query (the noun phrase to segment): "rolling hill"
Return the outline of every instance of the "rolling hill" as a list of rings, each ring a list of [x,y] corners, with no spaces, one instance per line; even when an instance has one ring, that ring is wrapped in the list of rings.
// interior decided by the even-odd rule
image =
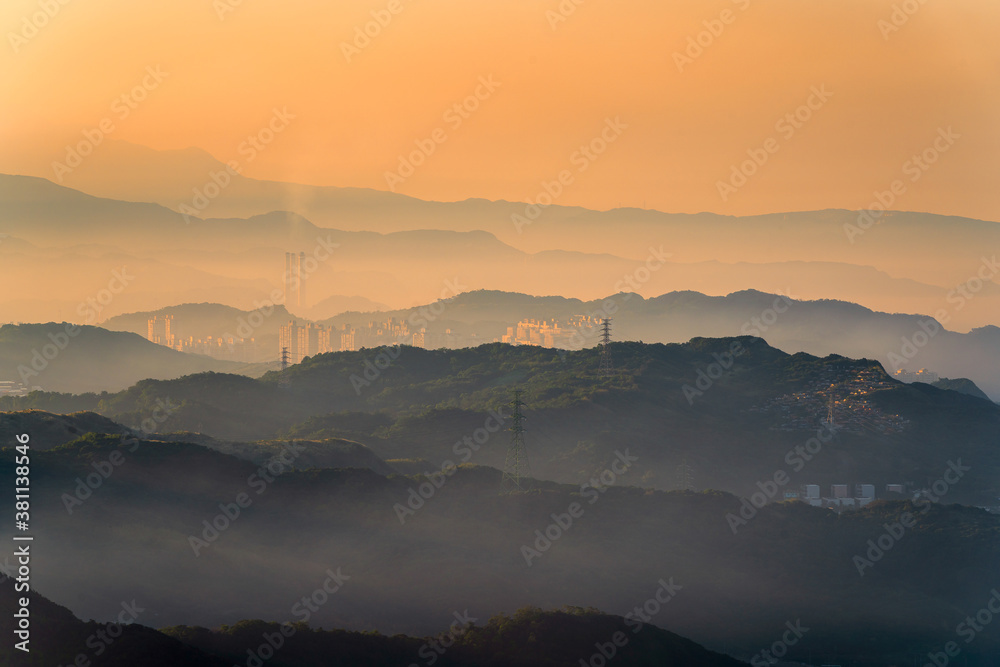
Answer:
[[[33,561],[32,584],[87,618],[110,619],[133,598],[144,611],[139,623],[159,627],[179,625],[233,626],[214,631],[174,629],[167,633],[210,654],[221,648],[226,658],[257,648],[266,625],[234,625],[241,619],[302,620],[295,603],[324,585],[333,571],[342,583],[309,616],[310,625],[417,635],[439,632],[460,612],[483,618],[529,605],[595,607],[623,617],[639,608],[646,622],[747,661],[781,638],[789,623],[809,629],[787,658],[862,666],[908,663],[954,638],[955,627],[989,600],[1000,540],[1000,519],[982,510],[942,503],[882,502],[841,515],[795,502],[771,503],[749,515],[735,496],[718,492],[658,492],[629,485],[641,475],[644,454],[614,478],[588,486],[535,482],[527,495],[497,496],[500,473],[496,469],[465,465],[434,485],[429,477],[381,476],[367,469],[286,470],[267,481],[257,465],[192,444],[144,441],[133,452],[117,436],[91,435],[33,456],[33,532],[37,545],[48,545]],[[534,634],[543,655],[550,627],[553,645],[575,647],[549,664],[572,665],[594,653],[605,631],[621,629],[622,620],[597,616],[549,621],[532,611],[487,625],[487,632],[469,634],[469,647],[489,647],[498,661],[509,641]],[[971,665],[984,665],[1000,648],[1000,637],[992,626],[962,650]],[[88,496],[74,489],[104,461],[115,461],[115,451],[123,460]],[[637,638],[635,648],[680,645],[680,639],[654,632]],[[13,456],[0,455],[0,480],[13,480]],[[351,636],[309,634],[315,645]],[[729,515],[749,517],[733,532]],[[429,484],[421,505],[410,496]],[[67,511],[67,496],[85,495]],[[615,455],[601,462],[610,471]],[[868,541],[886,548],[880,556]]]
[[[746,290],[717,298],[696,292],[672,292],[648,299],[634,293],[620,293],[592,301],[483,290],[464,293],[415,308],[369,312],[350,311],[318,322],[322,325],[358,324],[369,319],[407,321],[413,329],[424,326],[433,336],[448,329],[463,335],[475,334],[481,340],[498,339],[520,320],[560,321],[565,329],[568,318],[576,316],[614,317],[614,338],[659,343],[680,343],[699,336],[757,335],[783,351],[877,359],[891,374],[898,368],[914,371],[925,367],[952,381],[971,380],[968,394],[1000,400],[1000,328],[989,326],[962,333],[951,330],[946,312],[941,322],[930,316],[872,311],[856,304],[831,300],[810,301]],[[188,304],[181,306],[114,317],[103,324],[106,328],[144,333],[146,320],[153,315],[174,314],[176,326],[217,336],[234,331],[250,316],[250,311],[240,311],[216,304]],[[281,306],[253,332],[260,340],[261,347],[275,355],[278,327],[292,317]],[[570,347],[589,347],[597,343],[597,328],[584,328],[570,342]],[[921,341],[925,327],[935,333],[918,348],[911,341]]]
[[[574,609],[547,612],[527,607],[510,616],[499,615],[478,626],[474,622],[449,627],[442,635],[450,650],[442,650],[437,637],[410,637],[310,628],[304,621],[282,625],[260,621],[243,621],[214,630],[188,626],[175,626],[157,631],[137,623],[145,609],[128,602],[123,603],[124,625],[80,621],[68,610],[33,592],[29,595],[34,634],[29,643],[30,656],[6,644],[0,648],[0,660],[9,667],[96,663],[109,667],[218,667],[247,661],[248,652],[256,654],[264,638],[273,638],[265,646],[279,645],[268,664],[277,667],[326,667],[336,655],[336,664],[348,667],[378,667],[431,657],[442,667],[458,667],[467,665],[536,667],[542,665],[571,667],[575,654],[590,655],[592,637],[628,637],[623,646],[609,644],[620,659],[632,665],[660,665],[666,662],[679,667],[735,667],[743,663],[709,651],[688,640],[654,626],[639,626],[594,610]],[[12,637],[17,623],[12,619],[18,598],[13,579],[0,575],[0,609],[6,610],[0,630]],[[530,656],[523,653],[526,643],[531,649]]]
[[[345,439],[365,445],[383,460],[418,459],[432,462],[433,471],[449,460],[502,467],[508,437],[496,425],[510,418],[511,389],[520,388],[528,406],[531,472],[538,478],[578,484],[592,477],[615,451],[627,446],[644,458],[638,485],[661,489],[678,489],[677,471],[682,464],[693,468],[693,486],[749,495],[778,468],[789,470],[789,452],[816,436],[827,418],[831,401],[838,432],[818,460],[793,472],[792,484],[872,483],[882,490],[886,484],[909,483],[913,491],[931,485],[955,457],[974,462],[973,469],[950,491],[949,500],[991,507],[999,495],[1000,457],[996,443],[1000,406],[959,392],[893,381],[875,361],[785,353],[754,337],[695,339],[685,344],[613,343],[615,377],[597,378],[597,350],[562,353],[550,349],[493,344],[459,350],[425,350],[401,346],[394,360],[382,349],[324,354],[257,379],[214,372],[171,380],[145,380],[124,391],[104,397],[38,393],[24,398],[0,398],[0,410],[39,409],[57,412],[94,411],[136,429],[163,405],[175,406],[155,430],[162,432],[195,432],[234,442],[286,439],[307,440]],[[460,443],[476,434],[485,441],[473,453]],[[939,443],[951,443],[945,456]]]
[[[77,393],[114,391],[130,386],[144,378],[175,378],[186,374],[209,371],[237,371],[246,365],[181,352],[153,343],[135,334],[109,331],[95,326],[50,323],[0,326],[0,377],[20,382],[33,390]]]

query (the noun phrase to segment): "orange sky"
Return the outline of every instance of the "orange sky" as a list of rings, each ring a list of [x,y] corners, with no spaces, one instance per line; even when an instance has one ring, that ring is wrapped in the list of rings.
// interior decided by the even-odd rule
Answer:
[[[62,146],[109,117],[115,125],[112,137],[163,149],[199,146],[222,160],[237,159],[239,143],[265,126],[276,106],[297,116],[245,169],[246,175],[316,184],[388,188],[384,172],[398,168],[398,158],[441,127],[446,140],[395,190],[427,199],[530,199],[566,168],[575,176],[557,202],[601,208],[632,205],[677,212],[712,211],[737,214],[836,207],[863,208],[898,178],[907,186],[893,208],[1000,219],[1000,2],[985,0],[688,0],[464,0],[390,0],[335,2],[308,0],[173,0],[160,4],[119,0],[7,0],[0,9],[5,45],[0,50],[0,171],[52,176],[51,162],[64,158]],[[717,184],[772,136],[778,149],[724,202]],[[143,81],[148,65],[170,74],[122,119],[111,102]],[[628,126],[583,172],[574,151],[599,136],[609,117]],[[346,59],[341,45],[392,4],[398,11],[365,48]],[[501,85],[458,125],[445,111],[476,90],[478,79],[491,76]],[[807,102],[813,85],[834,93],[790,136],[775,123]],[[939,129],[950,127],[959,135],[926,171],[904,171],[909,157],[933,146]],[[704,51],[679,71],[674,54],[721,16],[719,36],[703,35]],[[920,8],[885,39],[878,21],[890,21],[894,5],[911,4]],[[49,4],[59,9],[32,36],[24,23]],[[559,6],[576,8],[552,27]],[[220,19],[218,7],[236,5]]]

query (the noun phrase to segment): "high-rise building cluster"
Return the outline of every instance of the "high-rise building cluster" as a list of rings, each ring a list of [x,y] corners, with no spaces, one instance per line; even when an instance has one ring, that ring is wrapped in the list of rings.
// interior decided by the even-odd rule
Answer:
[[[257,346],[254,338],[245,339],[231,336],[225,337],[216,337],[196,338],[189,336],[186,340],[175,336],[172,348],[179,351],[195,354],[201,354],[221,360],[251,363],[259,361],[257,357]]]
[[[151,342],[183,352],[206,355],[221,360],[248,362],[258,362],[255,338],[244,339],[232,336],[222,337],[208,336],[204,338],[197,338],[193,336],[183,337],[177,334],[173,315],[158,315],[147,319],[147,339]]]
[[[279,329],[279,354],[286,349],[289,363],[298,363],[307,357],[328,352],[345,351],[399,344],[424,347],[424,330],[411,334],[408,323],[398,318],[390,318],[385,321],[370,320],[367,325],[356,327],[349,324],[338,326],[326,326],[310,323],[300,324],[292,320]]]
[[[279,328],[279,352],[287,350],[287,359],[289,363],[299,363],[306,357],[339,350],[341,345],[340,332],[334,327],[323,327],[319,325],[308,323],[301,325],[293,320]]]
[[[148,319],[147,324],[147,339],[151,342],[169,347],[173,347],[174,339],[174,335],[172,331],[173,319],[173,315],[158,315]]]
[[[507,328],[507,333],[501,337],[501,342],[516,345],[531,345],[552,348],[569,348],[581,340],[595,340],[601,324],[600,319],[587,316],[572,316],[564,322],[555,319],[549,320],[523,319],[515,325]]]
[[[875,485],[867,483],[855,483],[852,494],[849,484],[831,484],[828,496],[822,496],[820,484],[805,484],[801,486],[799,491],[784,491],[785,500],[796,499],[816,507],[823,507],[837,510],[861,508],[872,502],[876,499]],[[904,493],[907,485],[901,484],[886,484],[884,498],[891,499],[905,499]]]

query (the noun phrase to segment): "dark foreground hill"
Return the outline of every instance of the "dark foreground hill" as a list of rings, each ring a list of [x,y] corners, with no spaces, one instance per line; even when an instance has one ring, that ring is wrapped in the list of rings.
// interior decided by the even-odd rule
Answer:
[[[827,490],[831,484],[872,483],[882,498],[887,484],[905,484],[908,492],[930,487],[955,458],[972,468],[949,492],[948,501],[992,507],[1000,493],[1000,406],[964,394],[917,383],[908,386],[890,379],[876,361],[783,353],[750,336],[724,339],[695,339],[685,344],[618,343],[611,346],[616,375],[599,378],[597,349],[565,353],[550,349],[492,344],[469,349],[432,351],[405,347],[325,354],[258,379],[209,372],[168,381],[142,381],[126,391],[106,396],[39,393],[20,399],[0,398],[0,409],[38,408],[56,413],[90,409],[135,429],[170,405],[166,420],[155,425],[157,432],[195,432],[238,443],[291,438],[305,440],[344,439],[364,444],[383,460],[414,459],[430,463],[421,473],[438,469],[448,461],[504,467],[512,388],[523,389],[530,467],[533,476],[578,485],[600,471],[616,450],[627,447],[641,459],[641,471],[631,483],[659,489],[712,488],[748,495],[780,469],[790,474],[789,490],[811,482]],[[818,434],[831,411],[838,429],[824,449],[807,460],[794,453]],[[679,480],[678,470],[689,468],[688,481]]]
[[[213,631],[185,626],[166,628],[163,632],[213,655],[220,655],[237,664],[246,664],[254,655],[268,655],[267,646],[279,645],[267,664],[277,667],[326,667],[332,665],[373,666],[418,664],[448,667],[578,667],[581,659],[588,663],[594,655],[614,659],[616,663],[638,667],[736,667],[744,663],[708,650],[691,641],[657,627],[604,614],[592,609],[569,608],[559,611],[543,611],[537,608],[522,608],[511,616],[500,614],[481,624],[456,622],[467,618],[459,611],[448,630],[434,637],[416,638],[334,630],[314,630],[302,623],[286,625],[256,621],[245,621]],[[282,629],[290,636],[282,638]]]
[[[244,621],[215,630],[181,625],[157,631],[142,625],[143,608],[128,601],[123,603],[120,619],[105,623],[79,621],[70,611],[33,592],[28,606],[30,622],[29,653],[21,652],[6,641],[0,647],[0,663],[12,667],[98,664],[103,667],[222,667],[233,664],[266,664],[276,667],[378,667],[411,664],[418,661],[448,667],[574,667],[597,653],[616,658],[618,662],[641,667],[668,664],[678,667],[737,667],[740,663],[660,628],[584,609],[544,612],[536,608],[523,608],[512,616],[498,615],[479,625],[466,616],[435,637],[419,638],[311,628],[304,622],[282,624],[259,621]],[[18,625],[13,616],[20,608],[14,580],[0,575],[0,633],[11,638]]]
[[[590,606],[623,616],[640,606],[651,623],[746,660],[780,640],[789,622],[810,628],[788,658],[858,665],[908,664],[954,639],[959,625],[990,602],[1000,555],[1000,518],[982,510],[943,503],[879,503],[842,515],[796,502],[774,503],[757,510],[728,493],[661,492],[627,486],[639,475],[641,463],[628,448],[605,460],[595,480],[583,487],[532,481],[530,494],[499,497],[499,470],[464,465],[450,475],[410,478],[354,469],[274,471],[193,444],[143,441],[133,449],[116,436],[89,435],[59,448],[33,453],[32,520],[37,556],[32,560],[34,585],[86,617],[110,619],[127,599],[146,609],[140,623],[161,627],[181,624],[214,627],[243,619],[302,620],[300,602],[337,575],[343,583],[310,614],[311,625],[421,635],[442,631],[457,610],[481,618],[523,607]],[[973,666],[1000,651],[1000,625],[993,624],[961,648]],[[10,449],[0,451],[0,484],[13,485],[13,455]],[[669,603],[645,605],[662,594],[664,585],[677,587]],[[8,540],[12,526],[3,520],[0,540]]]
[[[118,625],[118,615],[109,623],[84,622],[76,618],[71,611],[34,592],[28,594],[15,590],[15,580],[0,574],[0,633],[6,638],[0,645],[0,664],[11,667],[54,667],[62,665],[98,665],[105,667],[225,667],[228,663],[143,625],[142,608],[124,600],[118,612],[123,625]],[[28,653],[15,648],[15,643],[24,640],[14,634],[20,620],[13,618],[20,608],[19,600],[26,595],[29,599],[28,609],[29,629]]]

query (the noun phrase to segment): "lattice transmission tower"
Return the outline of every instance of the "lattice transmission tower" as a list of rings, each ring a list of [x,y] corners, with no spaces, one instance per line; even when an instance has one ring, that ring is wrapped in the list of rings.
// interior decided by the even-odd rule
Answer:
[[[613,373],[613,367],[610,350],[611,332],[611,318],[604,318],[602,321],[602,334],[599,372],[598,374],[603,377],[610,377]]]
[[[521,400],[521,390],[514,390],[514,400],[509,404],[512,408],[512,422],[509,428],[511,435],[511,440],[507,451],[504,470],[502,475],[500,495],[509,495],[526,492],[527,488],[527,481],[529,470],[527,452],[524,439],[524,417],[521,410],[524,404]]]
[[[282,390],[288,390],[290,387],[290,380],[286,371],[290,365],[289,352],[287,347],[283,346],[281,350],[281,370],[278,382],[278,388]]]
[[[682,459],[681,463],[677,468],[675,473],[676,485],[680,490],[694,490],[693,471],[694,470],[691,466],[687,464],[686,459]]]

